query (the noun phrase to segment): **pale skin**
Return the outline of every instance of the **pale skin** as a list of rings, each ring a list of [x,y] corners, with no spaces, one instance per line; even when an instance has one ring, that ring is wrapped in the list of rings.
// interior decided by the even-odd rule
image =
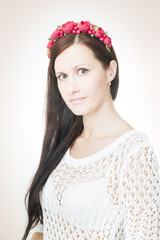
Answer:
[[[108,68],[104,69],[99,61],[94,56],[91,50],[83,44],[76,43],[66,49],[56,58],[54,67],[57,78],[58,88],[61,95],[66,104],[75,115],[82,115],[84,128],[82,133],[75,141],[71,149],[70,154],[76,159],[86,157],[99,151],[112,142],[117,138],[126,132],[135,129],[122,118],[116,110],[111,96],[109,83],[114,79],[117,69],[117,65],[116,61],[112,60]],[[31,240],[43,240],[43,233],[34,233]],[[82,98],[86,98],[79,104],[74,105],[70,100],[77,98]]]
[[[135,129],[121,117],[116,110],[111,96],[109,82],[112,82],[116,74],[117,69],[117,65],[116,61],[112,60],[108,68],[104,69],[100,61],[95,58],[91,49],[80,43],[75,43],[62,52],[56,59],[54,67],[57,78],[58,86],[60,93],[66,104],[75,115],[82,115],[84,127],[82,134],[75,141],[71,149],[71,155],[76,158],[81,158],[86,157],[102,149],[107,145],[114,141],[118,137],[130,130]],[[87,97],[79,104],[75,105],[70,102],[70,99],[80,98]],[[79,66],[75,68],[78,64]]]
[[[33,234],[31,240],[43,240],[43,234],[38,232],[37,232]]]

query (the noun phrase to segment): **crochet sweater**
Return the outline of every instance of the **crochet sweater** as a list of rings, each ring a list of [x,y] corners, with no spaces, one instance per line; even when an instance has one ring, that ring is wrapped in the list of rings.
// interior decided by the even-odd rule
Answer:
[[[160,240],[160,176],[158,159],[148,138],[144,132],[135,129],[129,131],[118,137],[115,141],[96,153],[84,158],[78,159],[72,157],[70,153],[70,147],[66,152],[56,169],[52,172],[42,190],[41,197],[41,203],[43,215],[43,225],[37,225],[34,232],[43,232],[43,239],[46,240],[143,240]]]

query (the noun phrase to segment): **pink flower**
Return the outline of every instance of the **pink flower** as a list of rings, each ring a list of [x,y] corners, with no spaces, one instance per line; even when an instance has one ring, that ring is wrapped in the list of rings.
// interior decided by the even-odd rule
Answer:
[[[82,21],[79,23],[77,23],[73,21],[69,21],[61,25],[59,25],[55,31],[52,34],[48,40],[49,40],[48,44],[47,45],[48,50],[47,51],[48,58],[50,58],[51,50],[57,38],[58,38],[62,37],[68,33],[79,34],[81,33],[79,32],[88,32],[92,37],[94,36],[96,37],[105,44],[108,51],[110,52],[111,44],[111,39],[112,38],[108,37],[107,31],[105,34],[105,32],[102,28],[92,24],[88,21]]]
[[[59,38],[60,34],[59,30],[60,32],[60,28],[57,28],[52,34],[50,37],[50,38],[54,38],[55,39]]]
[[[111,44],[111,38],[107,36],[104,40],[104,42],[103,40],[104,44],[108,45]]]
[[[95,36],[99,38],[103,37],[104,33],[105,34],[104,30],[100,27],[99,27],[95,34]]]
[[[89,21],[81,21],[79,25],[78,26],[79,30],[83,32],[88,32],[86,31],[90,30],[90,25],[91,25]]]
[[[62,25],[62,29],[67,35],[67,33],[71,33],[74,27],[74,22],[73,21],[70,21],[66,22],[66,23]]]
[[[52,40],[50,40],[47,45],[47,47],[50,51],[53,45],[54,45],[54,41]]]

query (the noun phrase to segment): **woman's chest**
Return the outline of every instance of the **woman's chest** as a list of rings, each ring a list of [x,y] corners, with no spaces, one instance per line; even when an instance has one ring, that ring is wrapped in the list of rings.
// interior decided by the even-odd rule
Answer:
[[[100,151],[114,142],[116,138],[114,137],[110,138],[104,138],[96,140],[89,141],[85,140],[85,141],[81,139],[76,139],[76,140],[70,148],[70,154],[73,158],[78,159],[87,157],[96,153]]]
[[[73,168],[65,164],[55,172],[51,174],[44,188],[42,196],[42,206],[44,218],[44,221],[48,229],[51,228],[61,232],[66,228],[71,229],[74,238],[75,231],[83,231],[84,235],[84,239],[94,239],[96,231],[97,237],[103,233],[106,240],[110,233],[111,234],[113,229],[118,232],[118,227],[122,221],[122,211],[119,199],[118,182],[112,175],[113,169],[103,163],[103,159],[100,165],[100,162],[79,168]],[[48,226],[48,224],[52,224],[52,226]],[[91,238],[87,238],[90,234]],[[65,230],[65,231],[67,235],[67,230]]]
[[[119,176],[117,171],[119,167],[112,162],[113,158],[108,158],[107,162],[103,159],[93,163],[75,168],[64,163],[51,174],[44,188],[43,195],[44,202],[48,203],[48,199],[51,199],[53,209],[60,209],[64,211],[67,216],[74,215],[73,219],[81,217],[90,215],[93,211],[93,209],[99,209],[98,211],[99,217],[104,217],[104,215],[108,216],[109,212],[110,214],[116,206],[120,204],[119,193]],[[77,209],[81,210],[78,217],[76,214]]]

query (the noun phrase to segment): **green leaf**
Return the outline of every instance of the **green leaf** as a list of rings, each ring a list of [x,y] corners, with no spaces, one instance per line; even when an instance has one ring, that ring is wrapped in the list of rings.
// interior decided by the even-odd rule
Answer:
[[[92,37],[95,35],[93,34],[89,35]]]
[[[108,35],[108,32],[105,32],[106,35]]]
[[[66,35],[66,33],[63,34]]]
[[[54,40],[54,38],[48,38],[48,40]]]
[[[94,31],[97,31],[99,27],[97,26],[95,26],[94,29]]]
[[[47,50],[47,54],[50,54],[50,52],[51,51]]]
[[[106,48],[110,53],[111,51],[109,50],[111,49],[107,47],[107,46],[106,44]]]

